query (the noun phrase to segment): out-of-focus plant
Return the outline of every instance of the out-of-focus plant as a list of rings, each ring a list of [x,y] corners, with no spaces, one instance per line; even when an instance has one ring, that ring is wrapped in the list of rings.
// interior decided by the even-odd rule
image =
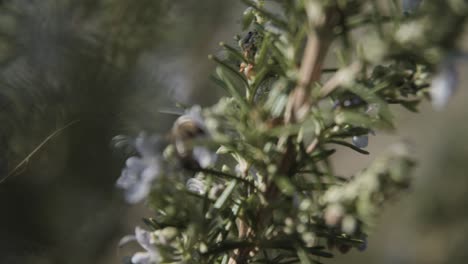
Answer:
[[[108,139],[121,131],[129,131],[138,120],[127,118],[135,114],[125,108],[129,101],[136,102],[135,94],[144,94],[153,105],[164,89],[160,84],[158,89],[144,90],[155,85],[155,80],[147,83],[149,72],[141,70],[140,57],[165,41],[158,26],[167,20],[168,1],[88,0],[59,1],[53,0],[0,0],[0,117],[0,207],[9,212],[0,221],[1,244],[0,263],[38,263],[42,262],[97,263],[107,249],[115,231],[122,226],[123,222],[109,222],[116,215],[122,215],[110,187],[114,179],[116,161],[112,159]],[[140,117],[146,103],[140,100],[138,104]],[[66,227],[71,220],[74,224],[73,230]],[[75,249],[78,245],[81,249],[78,254]],[[26,203],[21,197],[29,196]],[[66,128],[67,123],[77,124]],[[84,246],[82,240],[90,241]],[[94,150],[90,156],[89,147]]]
[[[337,144],[367,155],[368,134],[381,130],[391,130],[396,127],[390,105],[396,104],[415,112],[422,99],[432,96],[435,107],[443,106],[457,85],[456,65],[462,56],[456,44],[467,18],[468,4],[463,0],[443,1],[403,1],[402,6],[395,0],[382,5],[377,1],[319,1],[315,0],[281,1],[242,0],[248,7],[244,12],[242,22],[244,32],[237,38],[239,46],[220,43],[226,55],[222,58],[210,56],[219,66],[212,78],[229,95],[210,108],[191,107],[176,120],[172,130],[166,135],[141,135],[136,138],[117,137],[116,144],[134,147],[136,155],[129,158],[118,182],[128,202],[135,203],[148,198],[148,204],[154,211],[154,216],[145,220],[148,230],[137,228],[134,236],[125,237],[124,242],[134,239],[147,251],[134,254],[131,263],[319,263],[325,258],[331,258],[335,248],[344,253],[353,248],[364,250],[367,244],[367,237],[383,204],[409,186],[414,162],[404,144],[397,144],[362,171],[349,177],[336,175],[329,161]],[[330,50],[335,52],[336,65],[325,65]]]

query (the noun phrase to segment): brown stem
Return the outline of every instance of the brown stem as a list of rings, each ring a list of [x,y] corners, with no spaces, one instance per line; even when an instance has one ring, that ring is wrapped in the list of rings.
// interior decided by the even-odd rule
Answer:
[[[325,19],[322,25],[318,25],[315,32],[309,34],[302,61],[297,84],[290,96],[286,110],[285,119],[285,123],[293,123],[300,119],[309,111],[311,103],[309,100],[310,96],[310,85],[315,82],[319,81],[322,73],[322,65],[332,40],[334,26],[338,21],[337,16],[338,12],[334,8],[326,11]],[[271,211],[267,204],[258,210],[256,219],[255,228],[248,226],[244,220],[240,220],[239,237],[246,239],[252,239],[257,234],[252,230],[261,230],[269,225],[271,217]],[[296,165],[296,151],[291,137],[286,139],[286,147],[283,157],[280,161],[278,175],[292,175]],[[228,264],[242,264],[246,263],[249,256],[254,250],[253,246],[236,250],[229,260]],[[273,201],[278,198],[280,191],[271,179],[265,191],[265,197],[268,202]]]
[[[293,123],[303,118],[309,110],[311,105],[310,96],[311,91],[310,86],[315,82],[319,82],[322,72],[323,63],[333,38],[333,29],[339,20],[339,13],[335,8],[331,8],[326,11],[325,19],[322,25],[317,25],[314,32],[309,33],[299,73],[297,85],[290,95],[286,110],[285,117],[286,123]]]
[[[255,237],[255,234],[254,230],[263,230],[267,227],[271,220],[271,208],[267,205],[261,207],[258,211],[255,218],[256,222],[254,228],[247,225],[245,221],[240,220],[239,227],[239,237],[242,239],[250,239]],[[296,166],[296,152],[291,138],[288,138],[284,155],[280,161],[278,175],[291,175]],[[241,264],[245,263],[251,253],[255,251],[255,247],[247,247],[235,251],[233,256],[229,260],[228,264]],[[265,198],[267,202],[274,201],[280,193],[275,182],[271,180],[268,184],[265,194]]]
[[[330,94],[337,88],[341,85],[344,84],[350,79],[349,76],[355,76],[361,69],[361,65],[359,62],[355,62],[349,66],[336,72],[322,87],[320,91],[319,97],[322,98],[326,97]]]

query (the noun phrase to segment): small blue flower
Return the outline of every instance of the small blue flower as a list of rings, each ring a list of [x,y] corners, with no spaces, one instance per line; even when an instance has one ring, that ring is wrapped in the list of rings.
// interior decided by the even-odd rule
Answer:
[[[197,147],[194,147],[192,152],[193,156],[193,158],[197,161],[201,168],[206,168],[210,167],[214,165],[217,159],[217,154],[214,152],[205,147],[199,146],[195,146]]]
[[[149,137],[144,134],[140,134],[135,141],[135,147],[139,155],[128,158],[126,162],[126,166],[123,170],[116,184],[120,188],[125,190],[125,200],[129,203],[137,203],[141,201],[150,193],[153,181],[162,173],[163,167],[162,153],[163,147],[161,138],[156,136]]]
[[[369,139],[368,135],[362,135],[358,136],[353,136],[352,138],[352,142],[356,147],[361,148],[366,148],[368,145]]]
[[[160,263],[161,257],[157,248],[154,243],[154,239],[152,233],[143,229],[139,227],[135,227],[135,235],[131,235],[123,237],[118,245],[121,246],[131,241],[137,241],[143,249],[147,250],[143,252],[138,252],[134,254],[131,258],[131,264],[155,264]]]
[[[362,237],[363,243],[358,246],[358,250],[361,251],[361,252],[366,250],[368,246],[368,241],[367,236],[364,236]]]
[[[402,4],[403,12],[406,13],[412,13],[416,11],[420,4],[422,0],[402,0]]]
[[[457,71],[456,66],[455,58],[448,58],[443,62],[439,71],[435,76],[432,81],[430,92],[431,94],[433,107],[438,110],[443,109],[447,104],[452,95],[454,94],[457,88],[459,79]]]

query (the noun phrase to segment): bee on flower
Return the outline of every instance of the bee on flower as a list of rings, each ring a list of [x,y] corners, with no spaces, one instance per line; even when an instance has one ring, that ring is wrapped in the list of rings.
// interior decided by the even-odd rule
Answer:
[[[216,161],[217,157],[215,153],[205,146],[201,145],[198,141],[208,140],[210,136],[207,129],[202,115],[200,106],[194,106],[188,110],[175,121],[169,136],[170,140],[174,145],[178,156],[183,166],[190,169],[205,168],[212,166]]]

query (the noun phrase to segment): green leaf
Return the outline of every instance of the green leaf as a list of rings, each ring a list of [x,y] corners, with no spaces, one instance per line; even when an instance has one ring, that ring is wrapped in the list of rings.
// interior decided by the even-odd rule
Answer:
[[[211,55],[208,56],[209,59],[214,61],[222,68],[226,70],[241,80],[248,89],[249,85],[248,82],[246,79],[244,75],[243,75],[236,69],[232,66],[220,59],[215,56]]]
[[[266,10],[258,6],[254,1],[248,0],[240,0],[243,2],[254,9],[263,16],[268,19],[272,22],[279,27],[286,29],[288,28],[288,23],[278,18],[279,16],[280,15],[273,14]]]
[[[236,99],[240,106],[247,112],[249,108],[248,103],[246,100],[239,92],[235,87],[233,81],[229,78],[227,73],[225,72],[225,68],[218,67],[217,70],[216,70],[219,76],[225,84],[227,89],[231,95],[232,96]]]
[[[363,85],[359,84],[357,84],[347,88],[351,91],[357,95],[362,99],[368,103],[370,105],[374,105],[377,109],[377,113],[380,118],[386,123],[392,127],[392,123],[393,117],[387,103],[381,98],[380,98],[378,94],[376,94],[374,90],[368,88]]]
[[[272,40],[270,34],[266,34],[263,39],[262,44],[258,50],[255,60],[255,64],[260,67],[263,68],[267,62],[267,55],[271,45],[272,45]]]
[[[311,158],[315,160],[316,162],[319,161],[323,160],[329,157],[337,151],[335,149],[331,149],[329,150],[322,150],[316,151],[312,153]]]
[[[239,50],[221,41],[219,45],[223,47],[230,54],[239,59],[239,61],[245,61],[245,58],[244,58]]]
[[[417,107],[420,103],[421,102],[420,100],[416,100],[408,101],[403,100],[401,101],[400,102],[401,106],[402,106],[406,109],[412,112],[418,113],[418,109]]]
[[[253,103],[253,101],[256,96],[258,89],[262,83],[262,82],[265,78],[265,77],[269,72],[270,70],[268,66],[264,66],[266,67],[261,67],[261,70],[255,76],[253,80],[253,82],[251,86],[252,87],[250,97],[250,102]]]
[[[344,111],[340,111],[335,117],[335,120],[336,124],[341,125],[347,125],[347,124],[358,127],[371,128],[373,124],[373,122],[368,116],[361,113],[359,113],[355,111],[350,111],[342,110]]]
[[[229,255],[225,254],[227,255],[224,255],[222,260],[221,263],[222,264],[227,264],[229,260]]]
[[[307,254],[304,249],[299,247],[298,249],[297,247],[297,254],[300,260],[300,263],[303,264],[312,264],[312,262],[310,258]]]
[[[294,185],[287,177],[283,176],[276,176],[274,180],[276,185],[277,185],[281,192],[282,192],[287,195],[293,195],[295,191],[295,187]]]
[[[238,180],[232,180],[228,185],[221,195],[217,200],[214,205],[214,208],[219,209],[220,209],[224,206],[226,202],[229,198],[237,185]]]
[[[255,14],[253,11],[255,10],[252,8],[247,8],[244,12],[242,18],[242,29],[245,30],[250,27],[255,18]]]
[[[355,111],[342,110],[335,116],[335,120],[336,124],[341,125],[351,125],[357,127],[361,127],[369,129],[386,129],[390,130],[394,128],[392,124],[384,120],[378,116],[376,117],[372,117],[366,114]]]
[[[369,153],[369,152],[357,147],[352,144],[345,141],[330,139],[331,140],[327,140],[326,143],[331,143],[341,145],[350,148],[355,151],[362,154],[368,155]]]

